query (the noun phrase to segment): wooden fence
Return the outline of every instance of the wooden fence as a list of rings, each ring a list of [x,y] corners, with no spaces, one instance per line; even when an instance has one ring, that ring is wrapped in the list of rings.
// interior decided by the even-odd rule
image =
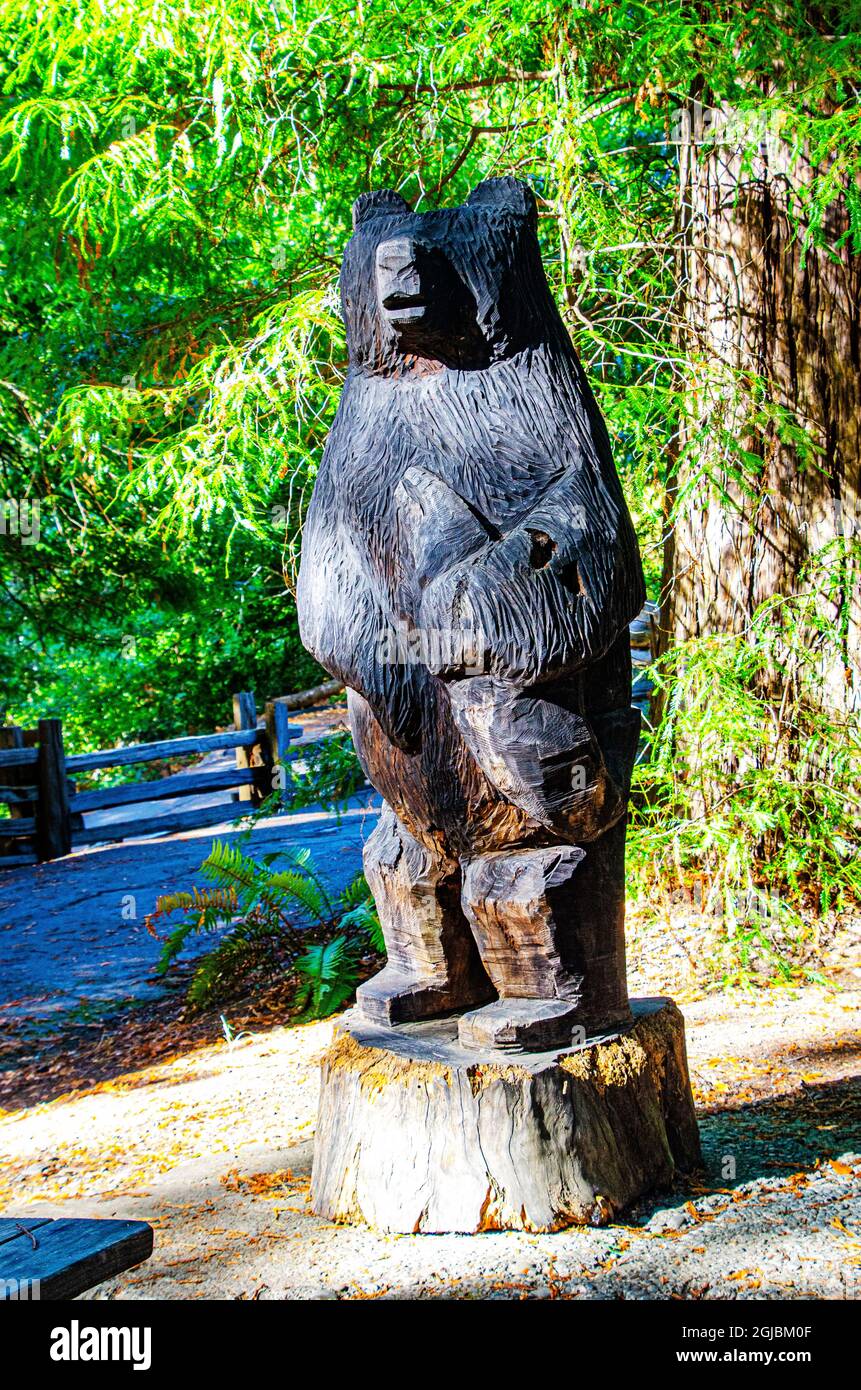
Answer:
[[[77,846],[161,832],[167,834],[237,819],[268,796],[278,782],[274,771],[301,754],[290,742],[301,730],[289,722],[290,712],[343,690],[341,683],[332,680],[305,692],[267,703],[264,726],[258,727],[253,693],[243,692],[233,696],[233,730],[65,757],[60,719],[41,719],[36,729],[0,727],[0,802],[9,806],[10,818],[0,820],[0,869],[58,858]],[[78,791],[73,776],[106,767],[122,766],[231,748],[236,750],[236,767],[210,773],[197,771],[148,782]],[[229,804],[173,810],[165,814],[88,827],[83,819],[87,812],[229,789],[237,791],[240,804],[232,814]],[[646,670],[657,650],[657,604],[648,603],[630,626],[635,677],[633,703],[648,715],[652,685]],[[303,743],[301,753],[306,753],[313,743]]]
[[[277,768],[298,756],[289,744],[302,729],[289,723],[289,712],[284,699],[267,704],[264,727],[258,727],[254,693],[242,692],[233,696],[233,728],[222,732],[169,739],[69,756],[65,754],[61,719],[41,719],[34,730],[11,726],[0,728],[0,803],[9,806],[9,818],[0,819],[0,869],[55,859],[80,846],[160,832],[168,834],[237,819],[262,802],[278,784]],[[99,769],[134,765],[164,759],[206,754],[220,749],[236,749],[236,766],[209,772],[196,770],[155,780],[77,790],[76,777]],[[88,812],[161,800],[194,796],[235,789],[239,804],[234,808],[228,803],[186,809],[172,808],[163,815],[136,817],[90,826],[84,820]]]

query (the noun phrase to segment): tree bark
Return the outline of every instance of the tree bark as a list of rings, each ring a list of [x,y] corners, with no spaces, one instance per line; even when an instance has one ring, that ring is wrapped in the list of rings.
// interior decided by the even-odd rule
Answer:
[[[797,594],[805,565],[820,548],[836,541],[828,563],[843,568],[837,594],[827,601],[834,634],[822,659],[820,700],[843,711],[861,704],[861,598],[857,566],[843,541],[858,535],[861,486],[861,262],[847,239],[848,215],[843,198],[832,203],[824,218],[825,245],[802,246],[806,224],[801,196],[817,174],[805,150],[796,152],[772,129],[763,129],[757,146],[753,119],[691,101],[680,115],[680,148],[682,257],[681,348],[690,376],[679,441],[679,465],[674,483],[675,523],[664,557],[662,646],[717,632],[743,631],[758,605],[772,596]]]
[[[535,1052],[465,1049],[458,1041],[456,1019],[441,1019],[393,1028],[371,1024],[355,1009],[338,1021],[332,1045],[323,1058],[311,1194],[312,1210],[332,1221],[365,1222],[380,1232],[425,1233],[519,1230],[552,1231],[576,1224],[603,1225],[647,1192],[666,1188],[701,1165],[700,1143],[689,1079],[682,1014],[668,998],[635,1000],[632,1025],[557,1051]]]

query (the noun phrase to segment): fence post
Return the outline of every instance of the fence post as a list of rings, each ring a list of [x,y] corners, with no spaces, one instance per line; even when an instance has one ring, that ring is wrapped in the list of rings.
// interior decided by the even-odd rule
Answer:
[[[11,767],[4,770],[2,774],[4,785],[12,789],[33,784],[32,767]],[[17,749],[25,746],[23,729],[18,726],[5,726],[0,729],[0,749]],[[34,802],[23,801],[10,802],[8,808],[11,819],[27,818],[34,815]]]
[[[282,800],[288,800],[286,793],[286,774],[287,752],[292,736],[290,722],[290,713],[283,698],[267,702],[265,709],[265,716],[270,746],[275,764],[281,771],[281,786]]]
[[[71,851],[71,822],[66,768],[61,719],[55,718],[38,720],[39,757],[37,766],[38,774],[38,802],[36,810],[36,845],[39,861],[45,861],[64,856]]]
[[[238,788],[239,799],[257,806],[273,791],[272,767],[273,759],[266,730],[260,730],[257,744],[250,748],[237,748],[236,753],[237,768],[250,768],[254,777],[254,783]],[[245,691],[233,695],[234,726],[237,730],[258,728],[254,693]]]
[[[256,729],[256,709],[253,692],[245,691],[233,694],[234,727],[238,730]],[[250,769],[252,765],[252,748],[236,748],[236,765],[238,769]],[[256,788],[251,784],[242,786],[238,790],[238,800],[257,804],[258,799],[255,794]]]

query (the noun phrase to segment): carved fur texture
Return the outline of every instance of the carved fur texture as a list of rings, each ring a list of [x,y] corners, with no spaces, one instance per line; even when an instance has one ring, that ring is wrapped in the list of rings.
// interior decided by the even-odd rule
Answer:
[[[461,207],[416,213],[391,190],[359,198],[340,279],[349,353],[349,373],[318,475],[304,534],[298,593],[301,634],[308,649],[349,688],[353,737],[369,778],[392,808],[402,831],[455,880],[477,855],[597,842],[624,814],[640,716],[630,709],[631,673],[627,626],[645,599],[639,554],[602,417],[548,288],[539,249],[535,198],[527,186],[509,177],[481,183]],[[474,968],[460,1000],[465,1005],[488,995]],[[517,994],[517,981],[490,975],[497,994]],[[567,955],[558,933],[547,949]]]

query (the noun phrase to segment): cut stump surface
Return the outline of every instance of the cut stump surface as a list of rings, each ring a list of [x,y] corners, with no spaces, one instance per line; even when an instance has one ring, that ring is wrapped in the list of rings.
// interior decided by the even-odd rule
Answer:
[[[676,1176],[699,1166],[700,1149],[687,1066],[683,1018],[671,999],[632,1000],[633,1024],[571,1048],[544,1053],[474,1052],[458,1045],[456,1017],[390,1028],[370,1024],[354,1010],[344,1016],[324,1057],[312,1184],[312,1207],[318,1214],[339,1222],[364,1222],[381,1232],[473,1232],[495,1230],[551,1231],[575,1224],[604,1224],[646,1192],[668,1187]]]

